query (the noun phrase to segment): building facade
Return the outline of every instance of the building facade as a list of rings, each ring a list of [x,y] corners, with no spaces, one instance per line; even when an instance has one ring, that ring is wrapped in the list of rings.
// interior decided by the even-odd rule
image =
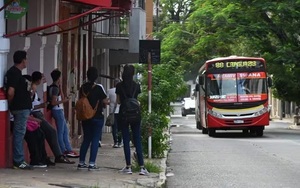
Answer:
[[[22,0],[0,0],[0,32],[1,36],[0,41],[0,63],[5,67],[1,69],[1,77],[4,77],[5,71],[14,64],[12,58],[14,51],[19,50],[27,50],[29,63],[27,69],[23,71],[23,74],[30,74],[35,71],[39,71],[45,74],[47,83],[38,89],[39,97],[43,95],[46,100],[46,87],[52,83],[50,72],[57,68],[62,71],[63,89],[64,94],[72,96],[72,102],[65,105],[65,115],[70,127],[70,136],[74,147],[78,147],[80,143],[81,133],[80,123],[74,117],[75,112],[73,108],[78,97],[78,90],[80,86],[86,79],[86,72],[89,66],[93,66],[97,67],[101,75],[98,80],[107,90],[110,87],[113,79],[120,77],[123,64],[132,63],[138,63],[138,43],[140,39],[146,39],[146,23],[145,0],[67,0],[63,1],[57,0],[40,0],[36,1]],[[11,148],[11,136],[9,129],[7,106],[3,88],[3,80],[0,80],[0,105],[3,112],[3,117],[7,117],[4,123],[3,132],[0,136],[0,151],[6,151]],[[27,3],[25,15],[19,18],[7,18],[6,13],[10,6],[21,4],[23,1]],[[0,154],[0,167],[6,167],[11,165],[11,151],[4,154]],[[44,110],[45,114],[52,124],[51,114]]]

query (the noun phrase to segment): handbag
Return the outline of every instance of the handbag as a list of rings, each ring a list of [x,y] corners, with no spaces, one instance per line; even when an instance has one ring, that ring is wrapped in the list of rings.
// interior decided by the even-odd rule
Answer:
[[[105,124],[105,126],[112,126],[114,123],[114,113],[110,113],[107,117]]]
[[[35,121],[31,120],[27,120],[27,122],[26,127],[27,131],[32,132],[38,129],[39,127],[39,123]]]
[[[114,125],[114,113],[116,109],[117,105],[116,103],[113,109],[113,112],[108,115],[105,123],[105,126],[109,126],[107,127],[112,126]]]

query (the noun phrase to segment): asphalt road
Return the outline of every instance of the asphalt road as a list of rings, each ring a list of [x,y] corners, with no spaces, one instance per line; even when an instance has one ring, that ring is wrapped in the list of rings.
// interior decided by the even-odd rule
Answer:
[[[300,130],[292,130],[287,127],[292,123],[272,122],[270,126],[266,128],[263,137],[257,137],[250,135],[245,135],[240,131],[225,131],[217,132],[216,137],[212,138],[207,135],[203,135],[200,131],[195,128],[195,123],[194,116],[171,118],[172,124],[177,126],[171,128],[171,148],[168,158],[167,188],[173,188],[177,187],[190,188],[194,187],[201,188],[227,188],[284,188],[300,188]]]

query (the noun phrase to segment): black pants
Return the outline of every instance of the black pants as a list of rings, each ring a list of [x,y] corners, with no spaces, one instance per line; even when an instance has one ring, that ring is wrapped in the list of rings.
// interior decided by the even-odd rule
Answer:
[[[43,113],[40,111],[33,111],[31,114],[36,118],[40,119],[42,122],[40,123],[40,127],[41,129],[44,133],[46,139],[55,157],[58,157],[63,154],[62,153],[59,146],[58,142],[57,133],[55,129],[53,128],[49,122],[45,120]]]
[[[45,148],[45,137],[43,131],[39,128],[34,131],[26,131],[25,138],[30,154],[30,164],[33,165],[43,163],[41,164],[46,164],[46,160],[47,156]]]

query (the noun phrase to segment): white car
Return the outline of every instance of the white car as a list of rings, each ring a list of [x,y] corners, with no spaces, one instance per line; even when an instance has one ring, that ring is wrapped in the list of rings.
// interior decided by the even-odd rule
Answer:
[[[182,102],[182,106],[181,111],[182,116],[186,116],[188,114],[195,114],[195,102],[194,97],[192,98],[188,97],[190,98],[183,98]]]

